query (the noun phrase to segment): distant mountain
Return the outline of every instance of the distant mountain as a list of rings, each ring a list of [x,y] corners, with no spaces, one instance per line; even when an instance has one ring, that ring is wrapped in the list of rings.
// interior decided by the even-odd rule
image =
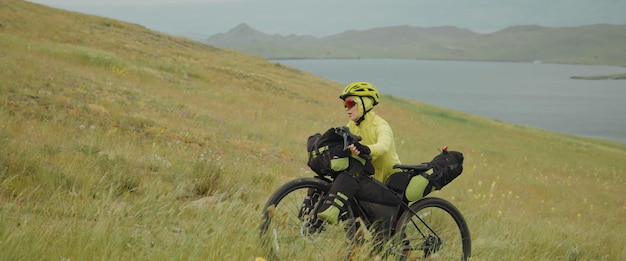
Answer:
[[[285,45],[297,44],[305,42],[313,42],[319,39],[313,36],[301,36],[291,35],[287,36],[277,35],[269,35],[256,30],[244,23],[242,23],[228,31],[227,33],[222,33],[211,36],[206,40],[209,44],[221,47],[228,47],[230,48],[252,46],[262,44],[287,44]]]
[[[546,27],[534,25],[514,26],[489,34],[481,34],[468,30],[450,26],[440,27],[425,27],[403,26],[385,27],[366,30],[351,30],[338,34],[320,38],[308,35],[269,35],[256,30],[246,24],[241,24],[227,32],[211,36],[205,41],[210,45],[232,49],[270,59],[317,58],[390,58],[422,59],[473,60],[513,61],[540,61],[560,63],[598,64],[626,66],[626,25],[616,25],[602,24],[572,27]]]

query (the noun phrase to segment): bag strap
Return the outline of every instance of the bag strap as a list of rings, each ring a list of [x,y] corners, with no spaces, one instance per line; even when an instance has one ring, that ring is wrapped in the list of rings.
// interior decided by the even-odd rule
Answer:
[[[314,158],[321,154],[319,150],[319,142],[321,138],[321,136],[318,137],[318,138],[313,141],[313,147],[311,151],[309,153],[309,158]]]

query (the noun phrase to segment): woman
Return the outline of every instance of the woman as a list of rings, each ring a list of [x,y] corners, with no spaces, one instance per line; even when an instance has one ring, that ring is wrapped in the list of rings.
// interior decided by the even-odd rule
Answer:
[[[395,172],[393,166],[401,163],[396,151],[392,129],[388,123],[381,117],[376,114],[373,109],[379,102],[379,94],[374,85],[366,82],[356,82],[348,85],[343,91],[340,97],[344,102],[344,106],[347,114],[350,120],[347,125],[352,133],[363,138],[360,143],[370,148],[370,154],[375,171],[374,177],[379,181],[384,183],[391,174]],[[360,153],[353,144],[350,149],[356,156]]]
[[[386,121],[375,113],[372,109],[380,102],[380,96],[375,86],[366,82],[355,82],[346,86],[339,98],[343,100],[346,113],[350,120],[347,125],[352,133],[362,137],[360,144],[348,146],[354,155],[358,155],[363,152],[371,156],[371,162],[374,168],[374,179],[384,183],[391,174],[395,172],[393,166],[401,163],[396,151],[392,129]],[[329,194],[322,207],[322,211],[318,213],[318,218],[322,219],[331,224],[337,223],[339,214],[344,210],[349,198],[355,196],[361,200],[374,202],[386,205],[399,205],[399,198],[391,194],[382,187],[372,184],[371,179],[361,177],[359,171],[345,171],[336,177],[330,189]],[[395,212],[390,216],[382,218],[385,223],[390,222]]]

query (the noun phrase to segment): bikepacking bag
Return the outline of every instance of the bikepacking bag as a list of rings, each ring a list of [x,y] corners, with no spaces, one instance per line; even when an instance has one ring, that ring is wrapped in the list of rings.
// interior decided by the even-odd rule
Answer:
[[[329,175],[333,177],[343,171],[348,171],[352,174],[361,174],[370,175],[374,173],[374,169],[371,163],[370,151],[368,147],[360,144],[361,137],[351,134],[347,126],[331,128],[322,134],[317,133],[309,137],[307,142],[308,160],[307,165],[315,172],[319,175],[325,176]],[[347,148],[348,144],[354,144],[361,153],[357,156],[353,156],[350,150]]]
[[[409,172],[398,172],[391,175],[385,184],[393,190],[399,193],[403,193],[405,200],[410,202],[418,200],[427,195],[434,190],[440,190],[461,174],[463,169],[463,162],[464,158],[462,153],[457,151],[448,151],[445,146],[443,152],[434,157],[432,161],[426,163],[432,170],[431,174],[424,173],[420,175],[415,175]]]
[[[331,128],[322,134],[317,133],[309,137],[307,142],[308,160],[307,165],[316,173],[323,176],[334,175],[348,168],[349,166],[350,150],[344,148],[344,137],[337,133],[336,128]]]
[[[430,182],[436,190],[440,190],[461,174],[463,170],[463,163],[464,157],[462,153],[457,151],[448,151],[446,147],[439,155],[434,157],[432,161],[428,164],[432,167],[433,173],[427,177]]]
[[[424,197],[434,190],[431,182],[427,179],[426,174],[422,175],[416,174],[409,172],[402,171],[393,174],[387,179],[386,185],[391,189],[397,193],[404,195],[404,200],[408,202],[416,201]]]

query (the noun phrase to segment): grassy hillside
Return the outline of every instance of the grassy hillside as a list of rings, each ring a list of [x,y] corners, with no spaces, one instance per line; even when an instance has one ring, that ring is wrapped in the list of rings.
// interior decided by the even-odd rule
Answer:
[[[251,260],[266,253],[257,244],[260,209],[275,188],[289,179],[313,175],[306,167],[304,149],[307,136],[347,121],[337,97],[342,85],[258,58],[151,31],[141,26],[103,18],[62,11],[17,0],[0,1],[0,249],[0,260]],[[625,196],[626,145],[541,131],[438,108],[385,94],[376,110],[394,126],[398,149],[404,163],[417,163],[430,159],[442,144],[466,153],[466,171],[454,183],[434,195],[449,199],[464,213],[473,235],[473,260],[625,260],[626,204]],[[305,260],[309,253],[304,252],[294,260]]]

